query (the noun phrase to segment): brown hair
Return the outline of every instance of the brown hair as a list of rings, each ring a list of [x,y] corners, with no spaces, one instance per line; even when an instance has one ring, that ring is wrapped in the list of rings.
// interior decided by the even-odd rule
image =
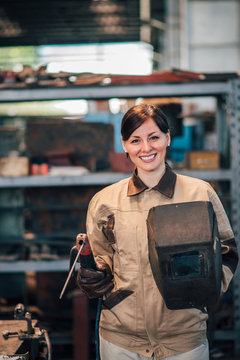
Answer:
[[[167,133],[169,129],[168,121],[166,116],[159,107],[152,105],[143,104],[139,105],[136,105],[130,108],[125,114],[122,120],[121,125],[121,134],[124,141],[128,140],[132,133],[146,121],[150,118],[153,119],[162,132]]]

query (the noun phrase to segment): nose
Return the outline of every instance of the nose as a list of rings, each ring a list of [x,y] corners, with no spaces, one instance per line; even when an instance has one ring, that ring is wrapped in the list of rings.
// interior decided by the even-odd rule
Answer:
[[[142,143],[142,150],[143,152],[147,152],[151,151],[151,144],[147,141],[149,140],[144,140]]]

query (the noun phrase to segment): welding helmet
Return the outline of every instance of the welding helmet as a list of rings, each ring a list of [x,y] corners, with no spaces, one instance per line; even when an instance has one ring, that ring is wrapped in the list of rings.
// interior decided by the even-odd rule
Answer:
[[[166,304],[169,309],[174,309],[214,307],[217,303],[220,295],[222,266],[221,257],[221,247],[218,232],[216,217],[211,202],[205,201],[198,201],[194,202],[188,202],[165,205],[154,207],[149,210],[147,221],[149,257],[153,275],[157,286]]]

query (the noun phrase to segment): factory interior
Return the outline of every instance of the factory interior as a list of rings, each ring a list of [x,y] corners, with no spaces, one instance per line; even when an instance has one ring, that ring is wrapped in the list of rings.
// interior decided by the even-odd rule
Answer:
[[[21,0],[0,0],[0,328],[0,359],[43,360],[90,360],[99,359],[96,341],[99,312],[99,299],[87,299],[76,283],[77,263],[62,294],[76,255],[76,235],[86,232],[86,217],[89,202],[96,193],[107,186],[132,176],[134,165],[124,152],[121,140],[121,121],[125,112],[132,106],[144,103],[159,106],[166,115],[170,124],[171,144],[166,153],[166,161],[176,173],[204,180],[212,186],[220,199],[231,224],[238,248],[240,236],[240,0]],[[240,275],[238,267],[229,287],[215,307],[209,310],[207,325],[210,359],[240,360]]]

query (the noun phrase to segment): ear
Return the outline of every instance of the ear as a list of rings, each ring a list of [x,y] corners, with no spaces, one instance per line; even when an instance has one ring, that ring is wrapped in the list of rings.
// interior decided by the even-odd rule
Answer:
[[[167,146],[170,146],[171,138],[169,129],[167,133],[166,132]]]

